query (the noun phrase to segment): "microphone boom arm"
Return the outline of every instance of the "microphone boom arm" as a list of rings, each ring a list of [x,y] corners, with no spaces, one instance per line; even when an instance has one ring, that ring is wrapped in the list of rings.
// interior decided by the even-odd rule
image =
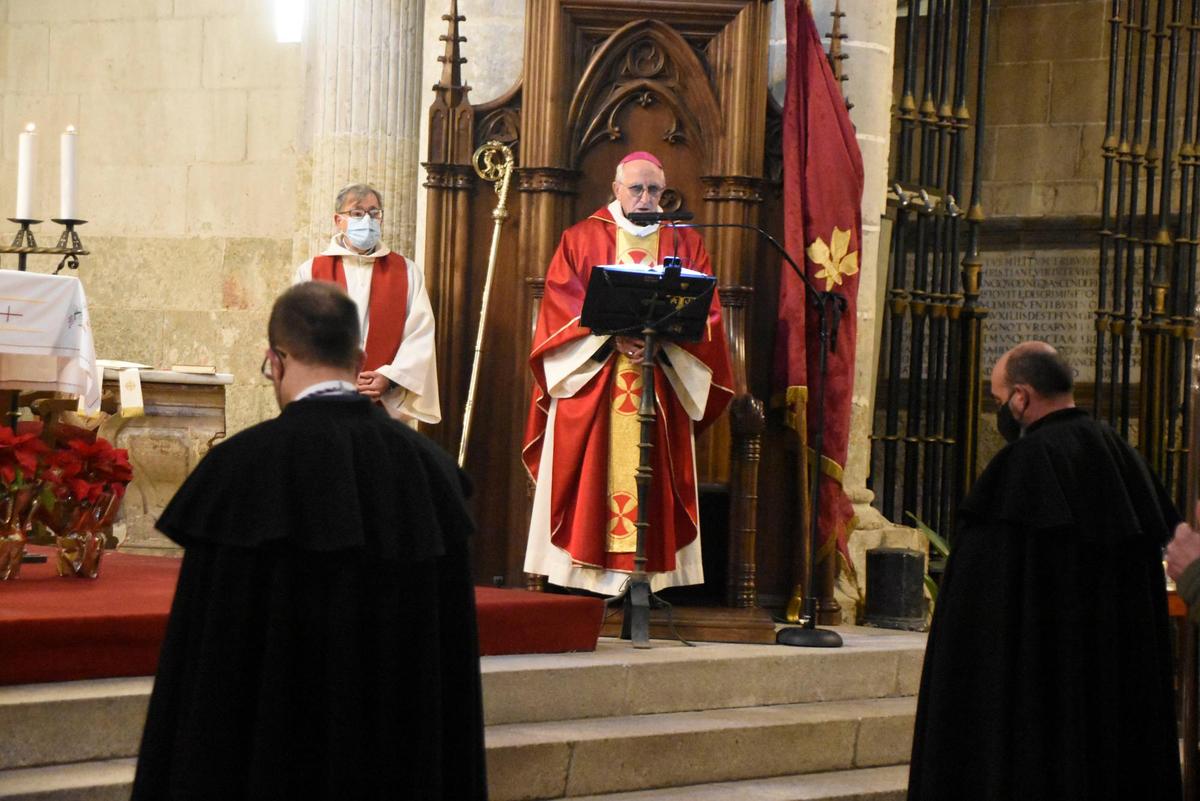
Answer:
[[[843,639],[836,632],[817,628],[817,601],[814,584],[816,540],[820,517],[820,489],[821,461],[824,455],[825,400],[828,354],[836,350],[836,336],[842,314],[848,309],[848,299],[839,292],[819,289],[780,243],[766,231],[756,226],[739,223],[686,223],[670,226],[680,228],[729,228],[749,230],[766,239],[779,253],[803,283],[818,314],[818,328],[820,343],[818,374],[819,382],[816,393],[816,412],[810,428],[812,439],[810,446],[814,454],[809,480],[809,531],[803,542],[803,598],[795,597],[789,604],[786,615],[788,622],[799,623],[796,627],[782,629],[777,636],[777,643],[788,645],[819,647],[840,647]],[[796,425],[808,425],[806,420]]]
[[[703,229],[717,228],[750,230],[754,232],[767,241],[782,257],[805,286],[812,298],[813,303],[823,314],[825,304],[830,300],[834,301],[835,311],[830,332],[829,349],[836,348],[836,336],[841,314],[848,308],[848,301],[841,293],[830,290],[820,290],[801,268],[778,240],[761,228],[745,223],[686,223],[684,224],[669,224],[670,228]]]

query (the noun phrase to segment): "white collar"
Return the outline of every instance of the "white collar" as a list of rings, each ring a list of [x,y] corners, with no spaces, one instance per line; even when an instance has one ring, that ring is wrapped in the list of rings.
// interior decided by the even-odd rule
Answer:
[[[661,225],[657,223],[645,226],[637,226],[630,222],[623,212],[620,205],[619,201],[614,200],[607,207],[611,214],[616,224],[625,231],[635,237],[643,237],[648,236],[656,232]],[[661,211],[660,207],[655,210]]]
[[[346,247],[342,239],[341,233],[333,235],[329,244],[321,255],[336,256],[350,256],[362,259],[373,259],[380,258],[388,254],[390,250],[380,242],[372,252],[363,254]]]
[[[316,383],[304,388],[294,396],[293,401],[297,401],[308,397],[352,394],[357,395],[357,389],[353,384],[340,380],[329,380]]]

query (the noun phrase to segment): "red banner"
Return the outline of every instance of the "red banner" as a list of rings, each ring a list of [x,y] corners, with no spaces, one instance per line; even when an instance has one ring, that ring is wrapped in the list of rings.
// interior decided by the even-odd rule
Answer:
[[[845,540],[854,512],[842,486],[842,472],[847,456],[855,355],[856,309],[861,251],[863,173],[862,158],[838,80],[834,76],[806,0],[786,0],[787,90],[783,113],[783,188],[785,245],[818,289],[838,291],[849,302],[839,324],[835,348],[828,356],[824,404],[824,428],[818,530],[819,560],[835,547],[845,552]],[[787,396],[789,424],[805,427],[810,448],[814,442],[820,354],[819,319],[802,282],[785,263],[782,268],[775,361],[775,390]]]

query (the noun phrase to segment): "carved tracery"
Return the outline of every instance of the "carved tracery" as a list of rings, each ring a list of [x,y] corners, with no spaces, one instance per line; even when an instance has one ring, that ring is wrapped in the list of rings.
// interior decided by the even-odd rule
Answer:
[[[619,119],[630,103],[645,107],[661,103],[669,112],[670,122],[660,135],[667,144],[696,143],[707,158],[707,144],[701,132],[719,130],[721,116],[706,69],[692,46],[671,28],[655,20],[643,20],[631,23],[615,33],[594,52],[573,99],[568,116],[569,128],[580,133],[572,143],[571,157],[575,162],[592,147],[603,141],[616,141],[624,138]]]

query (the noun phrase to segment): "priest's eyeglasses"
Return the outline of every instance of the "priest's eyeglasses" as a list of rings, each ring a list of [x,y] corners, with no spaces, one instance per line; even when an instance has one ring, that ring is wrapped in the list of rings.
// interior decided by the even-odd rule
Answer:
[[[269,380],[274,380],[274,367],[268,353],[264,358],[260,368],[260,374],[265,378]],[[287,357],[287,354],[275,348],[267,348],[270,352],[275,354],[281,364],[283,360]]]
[[[359,209],[353,209],[337,213],[355,220],[361,219],[365,216],[369,216],[373,219],[377,220],[381,220],[384,214],[382,209],[376,208],[367,210]]]
[[[665,190],[665,187],[654,185],[650,185],[634,184],[632,185],[621,183],[634,197],[639,197],[646,193],[651,199],[660,197]]]

